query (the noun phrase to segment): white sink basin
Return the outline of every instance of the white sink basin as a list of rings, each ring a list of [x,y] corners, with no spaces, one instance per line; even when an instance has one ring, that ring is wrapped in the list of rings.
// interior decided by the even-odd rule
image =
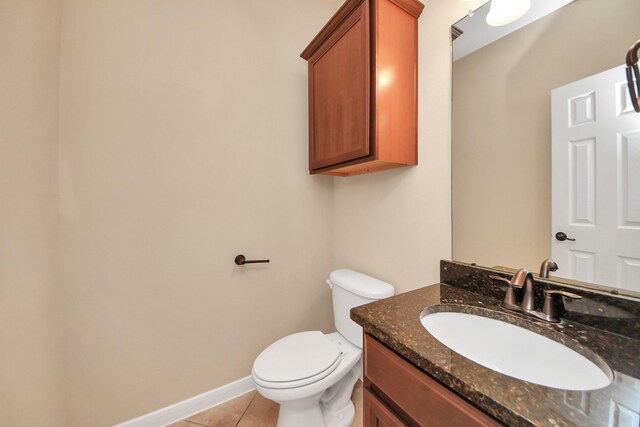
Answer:
[[[557,342],[523,328],[491,318],[456,312],[438,312],[423,316],[421,322],[428,332],[444,345],[465,357],[485,367],[509,376],[544,386],[568,390],[593,390],[605,387],[612,382],[613,372],[602,362],[603,369],[580,354]]]

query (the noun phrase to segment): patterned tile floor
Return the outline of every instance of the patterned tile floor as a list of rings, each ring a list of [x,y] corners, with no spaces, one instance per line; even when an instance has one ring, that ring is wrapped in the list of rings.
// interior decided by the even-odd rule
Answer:
[[[278,404],[263,397],[255,391],[252,391],[215,407],[173,424],[169,427],[276,427],[279,409]],[[356,418],[350,427],[363,427],[362,382],[358,381],[351,396],[356,408]]]

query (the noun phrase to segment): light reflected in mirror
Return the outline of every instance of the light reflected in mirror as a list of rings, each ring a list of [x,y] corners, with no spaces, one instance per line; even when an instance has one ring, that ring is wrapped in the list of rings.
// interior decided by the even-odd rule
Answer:
[[[633,109],[626,85],[625,56],[629,47],[640,38],[640,2],[636,0],[577,0],[573,1],[533,0],[531,9],[523,18],[503,27],[489,27],[485,21],[488,4],[454,25],[463,32],[453,43],[453,120],[452,124],[453,222],[453,260],[491,267],[526,268],[536,273],[544,259],[553,258],[560,268],[552,276],[619,289],[621,294],[640,297],[640,116]],[[553,10],[540,10],[550,5]]]

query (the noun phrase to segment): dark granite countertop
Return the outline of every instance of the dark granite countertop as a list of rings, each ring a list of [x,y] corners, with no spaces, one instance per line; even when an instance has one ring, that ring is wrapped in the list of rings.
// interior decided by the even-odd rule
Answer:
[[[502,309],[495,298],[444,284],[437,284],[352,309],[351,318],[369,333],[418,367],[497,419],[510,426],[638,426],[640,409],[640,341],[583,324],[565,320],[558,324],[543,323]],[[422,312],[455,311],[491,317],[526,328],[560,342],[577,351],[597,364],[603,361],[614,371],[614,379],[611,385],[602,389],[590,391],[570,391],[551,388],[516,379],[481,366],[446,347],[426,331],[420,321]]]

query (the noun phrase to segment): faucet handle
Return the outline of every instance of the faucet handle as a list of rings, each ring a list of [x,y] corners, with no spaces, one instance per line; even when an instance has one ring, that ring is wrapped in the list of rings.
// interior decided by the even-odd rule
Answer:
[[[544,290],[544,302],[542,312],[546,317],[548,321],[555,322],[559,322],[559,314],[556,307],[554,303],[554,299],[556,295],[564,296],[573,299],[577,300],[582,298],[582,296],[570,292],[559,290]]]
[[[564,296],[573,299],[582,299],[582,296],[570,292],[559,290],[545,290],[544,292],[545,296],[550,295],[552,296],[556,294]]]
[[[514,286],[511,280],[500,276],[490,275],[489,277],[494,280],[502,281],[507,283],[507,289],[504,300],[502,305],[506,308],[512,310],[521,311],[517,303],[513,288]]]
[[[492,275],[489,276],[490,278],[508,283],[512,287],[520,288],[524,287],[524,283],[526,276],[529,272],[525,269],[521,269],[513,275],[512,279],[508,279],[503,277]]]
[[[503,277],[492,275],[489,276],[489,277],[494,280],[502,281],[508,283],[510,286],[511,284],[511,283],[509,279]]]

